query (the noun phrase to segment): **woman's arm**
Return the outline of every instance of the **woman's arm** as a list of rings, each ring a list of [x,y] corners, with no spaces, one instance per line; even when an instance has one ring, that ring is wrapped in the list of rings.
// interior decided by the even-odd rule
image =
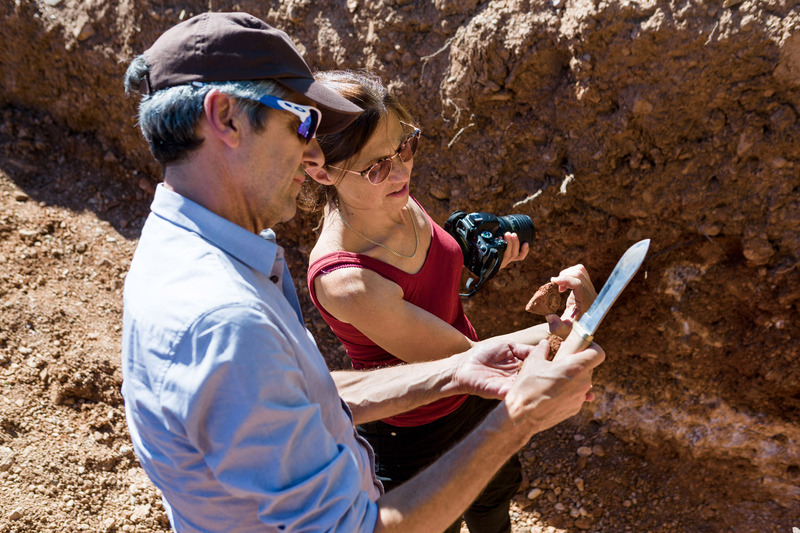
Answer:
[[[338,269],[315,279],[315,289],[318,300],[325,310],[339,320],[352,325],[389,353],[406,362],[416,362],[440,359],[466,350],[476,344],[451,325],[434,315],[403,299],[403,291],[399,285],[368,269],[354,267]],[[573,321],[579,318],[591,305],[596,297],[596,293],[587,270],[583,265],[579,264],[563,270],[550,280],[558,284],[560,292],[571,291],[565,311],[560,318],[555,315],[548,316],[546,323],[490,338],[485,341],[517,342],[534,346],[552,332],[564,338],[568,335]]]
[[[549,323],[545,322],[534,326],[508,333],[499,335],[480,341],[482,343],[505,342],[511,342],[529,345],[537,345],[541,340],[546,339],[551,332]],[[555,315],[551,315],[556,318]]]
[[[317,277],[314,282],[316,295],[321,306],[338,320],[349,323],[390,354],[406,362],[417,362],[441,359],[469,349],[475,344],[457,329],[435,315],[403,299],[403,290],[399,285],[368,269],[352,267],[339,269]]]

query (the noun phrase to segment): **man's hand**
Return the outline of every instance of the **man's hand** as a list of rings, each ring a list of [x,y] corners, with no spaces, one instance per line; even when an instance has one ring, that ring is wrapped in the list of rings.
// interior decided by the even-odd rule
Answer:
[[[585,350],[568,356],[557,357],[552,361],[547,360],[549,345],[547,341],[541,341],[526,359],[511,389],[505,399],[509,414],[515,426],[522,425],[529,437],[535,433],[545,430],[578,413],[585,402],[593,400],[595,395],[591,394],[593,369],[604,361],[605,355],[601,347],[594,343]]]
[[[452,356],[459,359],[454,375],[454,383],[459,392],[495,399],[503,399],[511,387],[522,362],[531,350],[530,346],[499,342],[497,343],[485,342],[479,343],[468,351]]]
[[[561,317],[554,315],[547,315],[546,319],[551,333],[557,335],[563,339],[567,337],[574,321],[579,319],[591,306],[597,295],[587,270],[583,265],[578,264],[561,271],[558,276],[551,278],[551,282],[558,284],[560,293],[571,289],[564,312]]]

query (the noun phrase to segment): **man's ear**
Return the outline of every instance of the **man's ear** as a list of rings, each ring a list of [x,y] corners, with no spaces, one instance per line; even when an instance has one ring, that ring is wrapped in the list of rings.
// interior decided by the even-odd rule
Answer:
[[[306,167],[305,171],[308,176],[319,183],[325,185],[332,185],[334,184],[330,177],[325,169],[321,167],[316,166],[314,167]]]
[[[213,89],[206,94],[203,104],[206,121],[206,125],[211,134],[230,147],[238,146],[242,130],[242,114],[238,112],[234,99],[228,95],[220,92],[216,89]]]

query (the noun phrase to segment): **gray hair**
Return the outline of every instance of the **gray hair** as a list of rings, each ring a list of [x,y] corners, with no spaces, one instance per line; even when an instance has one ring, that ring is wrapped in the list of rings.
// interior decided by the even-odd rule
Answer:
[[[138,124],[154,158],[163,166],[181,161],[202,144],[203,140],[197,133],[197,126],[203,114],[203,105],[206,94],[213,88],[236,99],[237,108],[247,115],[253,129],[258,132],[264,129],[269,108],[251,100],[268,94],[281,98],[286,97],[290,91],[270,80],[249,80],[247,81],[233,81],[211,82],[200,85],[188,84],[164,88],[152,94],[144,95],[139,105],[138,116]],[[142,82],[150,72],[143,55],[139,55],[133,59],[126,72],[123,83],[127,94],[138,92]]]

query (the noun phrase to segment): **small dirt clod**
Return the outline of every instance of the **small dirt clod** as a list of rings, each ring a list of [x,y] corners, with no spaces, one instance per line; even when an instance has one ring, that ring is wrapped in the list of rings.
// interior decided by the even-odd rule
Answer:
[[[556,313],[561,305],[561,295],[557,284],[553,282],[548,282],[539,288],[527,304],[525,310],[532,313],[544,316],[545,315]]]
[[[547,357],[548,360],[553,360],[561,345],[563,339],[557,335],[551,333],[548,335],[547,340],[550,345],[550,351]]]

